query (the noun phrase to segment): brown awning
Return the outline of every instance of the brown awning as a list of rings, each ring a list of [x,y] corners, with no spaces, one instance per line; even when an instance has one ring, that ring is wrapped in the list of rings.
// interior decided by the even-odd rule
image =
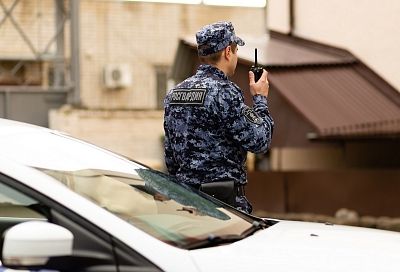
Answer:
[[[252,65],[254,61],[254,49],[258,47],[258,61],[260,65],[271,67],[291,67],[298,66],[321,65],[331,65],[349,63],[354,63],[357,59],[346,51],[338,49],[327,50],[326,48],[319,46],[311,46],[310,43],[305,40],[300,40],[309,46],[301,46],[299,41],[292,39],[288,39],[283,35],[279,35],[278,39],[276,33],[270,38],[266,37],[250,38],[244,38],[246,43],[244,47],[239,47],[238,54],[240,62]],[[187,37],[182,40],[183,43],[192,48],[196,48],[196,42],[194,37]]]
[[[381,135],[394,134],[400,134],[400,106],[383,93],[372,83],[367,80],[351,66],[340,67],[316,67],[304,69],[300,68],[296,69],[277,71],[271,72],[269,76],[270,81],[279,91],[309,122],[315,126],[317,135],[321,137]]]

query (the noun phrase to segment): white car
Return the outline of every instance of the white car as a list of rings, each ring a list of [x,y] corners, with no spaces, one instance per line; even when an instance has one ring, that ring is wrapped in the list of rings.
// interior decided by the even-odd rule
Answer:
[[[400,234],[394,232],[326,224],[261,219],[244,214],[208,196],[176,183],[171,177],[111,152],[52,130],[9,120],[0,119],[0,232],[1,259],[0,272],[10,269],[71,271],[229,271],[364,271],[400,271]]]

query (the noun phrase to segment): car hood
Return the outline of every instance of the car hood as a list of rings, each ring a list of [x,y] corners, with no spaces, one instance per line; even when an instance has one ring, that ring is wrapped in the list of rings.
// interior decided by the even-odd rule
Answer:
[[[391,271],[400,271],[400,233],[372,229],[326,224],[285,221],[281,221],[267,229],[259,231],[252,236],[235,243],[227,245],[189,251],[192,257],[200,271],[308,271]]]

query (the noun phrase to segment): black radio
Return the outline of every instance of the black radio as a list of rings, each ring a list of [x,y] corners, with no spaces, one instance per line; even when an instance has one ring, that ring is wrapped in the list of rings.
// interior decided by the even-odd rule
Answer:
[[[257,48],[255,48],[255,61],[253,66],[251,66],[250,71],[252,71],[254,73],[255,77],[255,82],[256,82],[260,79],[263,72],[263,67],[259,66],[258,67],[257,60]]]

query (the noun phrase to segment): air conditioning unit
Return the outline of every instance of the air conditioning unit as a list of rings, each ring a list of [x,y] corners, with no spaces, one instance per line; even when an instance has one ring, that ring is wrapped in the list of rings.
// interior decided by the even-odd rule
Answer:
[[[104,68],[104,83],[107,89],[115,89],[124,88],[128,87],[132,85],[132,72],[131,68],[129,64],[107,64]]]

